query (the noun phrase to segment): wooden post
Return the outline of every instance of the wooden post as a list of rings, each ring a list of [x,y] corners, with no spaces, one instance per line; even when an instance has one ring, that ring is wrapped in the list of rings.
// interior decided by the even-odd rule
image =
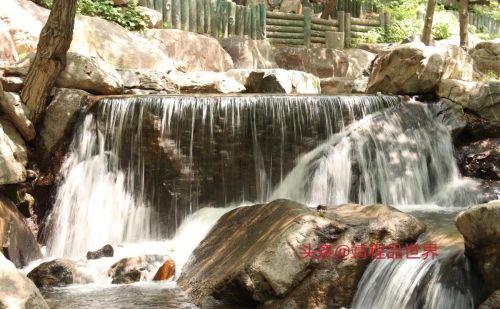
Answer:
[[[345,32],[344,30],[345,36],[345,46],[346,48],[350,48],[351,44],[351,13],[347,12],[346,14],[345,12]]]
[[[172,22],[172,0],[164,0],[163,3],[163,22],[165,23],[172,28],[173,27]]]
[[[254,7],[255,15],[255,39],[260,40],[262,35],[260,26],[261,24],[260,12],[260,8],[259,5],[255,5]]]
[[[266,30],[267,18],[266,16],[267,12],[267,8],[266,4],[262,3],[259,5],[260,19],[261,23],[260,27],[261,31],[260,30],[261,36],[260,40],[261,39],[265,39],[266,37]]]
[[[196,3],[197,11],[197,16],[196,20],[197,32],[200,33],[204,33],[204,29],[205,27],[204,22],[205,24],[204,9],[204,1],[202,0],[196,0],[197,4]]]
[[[154,10],[164,13],[162,11],[163,8],[162,7],[162,2],[164,1],[160,0],[154,0],[153,6]]]
[[[344,48],[344,33],[342,32],[332,32],[328,31],[325,33],[326,43],[326,47],[341,50],[345,49]]]
[[[224,38],[228,36],[228,13],[230,4],[226,0],[222,0],[220,1],[221,9],[219,13],[221,15],[219,16],[221,28],[220,29],[220,33],[219,38]]]
[[[252,39],[256,39],[257,35],[257,27],[256,23],[258,11],[256,10],[256,6],[252,6],[251,9],[251,37]]]
[[[189,29],[189,0],[179,0],[181,3],[181,29],[185,31],[188,31]]]
[[[242,6],[238,5],[236,6],[235,23],[235,33],[237,36],[241,35],[240,33],[242,26],[241,22],[242,16]]]
[[[459,31],[460,37],[460,47],[467,50],[468,48],[468,8],[469,0],[460,0],[459,3],[459,19],[460,33]]]
[[[181,0],[172,0],[172,7],[171,5],[172,13],[172,28],[177,29],[181,29]]]
[[[218,36],[218,29],[219,25],[217,15],[218,9],[218,5],[216,0],[210,0],[210,26],[210,32],[211,36],[217,38]]]
[[[384,15],[384,31],[387,36],[389,33],[390,19],[390,13],[388,12],[386,12],[382,15]]]
[[[382,11],[379,15],[380,28],[381,27],[385,29],[385,15]]]
[[[232,2],[229,3],[228,12],[228,35],[231,36],[235,35],[236,15],[236,3]]]
[[[192,32],[196,32],[197,30],[197,0],[182,0],[185,1],[189,1],[189,31]]]
[[[312,20],[312,8],[310,7],[304,7],[303,13],[304,15],[304,42],[307,47],[309,47],[311,42]]]
[[[246,8],[245,6],[245,14],[244,31],[244,35],[251,37],[251,8],[247,6]]]
[[[339,24],[338,29],[339,32],[345,33],[345,12],[343,11],[339,11],[337,12],[338,24]]]
[[[211,9],[210,0],[204,0],[204,20],[205,18],[204,25],[204,33],[208,33],[207,34],[211,33]]]
[[[428,0],[426,14],[424,22],[424,26],[422,36],[422,42],[426,45],[430,45],[432,28],[434,12],[435,10],[437,0]]]
[[[154,9],[154,0],[147,0],[146,3],[146,7],[151,8],[149,9]]]

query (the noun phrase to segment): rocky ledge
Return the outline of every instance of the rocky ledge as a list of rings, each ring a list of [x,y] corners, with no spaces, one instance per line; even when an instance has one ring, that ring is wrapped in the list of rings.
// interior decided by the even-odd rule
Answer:
[[[270,203],[238,208],[222,216],[206,237],[194,251],[183,269],[177,284],[188,292],[195,303],[203,308],[207,308],[250,305],[254,307],[273,308],[339,308],[349,305],[359,280],[370,261],[368,250],[369,244],[402,244],[414,242],[425,230],[426,226],[414,217],[384,205],[345,205],[337,207],[320,206],[315,210],[288,200],[277,200]],[[350,256],[340,257],[341,253],[335,248],[343,248],[354,244],[366,244],[368,248],[360,249],[369,256],[365,258],[357,258]],[[328,244],[336,254],[331,258],[307,258],[307,250],[324,247]]]

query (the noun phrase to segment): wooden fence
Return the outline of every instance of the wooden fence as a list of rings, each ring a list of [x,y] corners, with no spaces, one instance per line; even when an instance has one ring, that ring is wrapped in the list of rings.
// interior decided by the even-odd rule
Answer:
[[[265,39],[266,12],[266,8],[265,4],[259,4],[252,6],[241,6],[229,0],[141,0],[140,4],[158,11],[162,13],[164,22],[169,27],[186,31],[209,34],[214,37],[219,38],[224,38],[232,36],[241,36],[246,35],[254,39]]]
[[[469,24],[475,26],[478,32],[485,32],[493,34],[500,34],[500,21],[495,20],[492,18],[486,15],[478,14],[471,12],[469,12]]]
[[[272,12],[267,12],[266,27],[266,36],[273,44],[296,45],[302,45],[309,46],[313,44],[327,45],[329,47],[342,48],[343,46],[350,47],[352,38],[356,38],[372,29],[380,27],[388,28],[390,18],[388,14],[380,14],[378,19],[365,19],[352,17],[350,13],[346,13],[342,11],[337,12],[337,19],[326,20],[312,16],[312,9],[305,7],[303,14],[299,14]],[[345,43],[339,45],[337,41],[342,41]]]

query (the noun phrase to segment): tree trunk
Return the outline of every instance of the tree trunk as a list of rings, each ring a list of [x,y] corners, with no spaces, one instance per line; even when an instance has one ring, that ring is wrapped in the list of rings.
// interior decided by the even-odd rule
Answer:
[[[436,0],[428,0],[427,8],[424,23],[424,25],[422,37],[422,42],[426,45],[430,45],[431,40],[433,17],[436,4]]]
[[[459,5],[459,14],[460,36],[460,47],[461,47],[466,50],[468,49],[469,42],[468,41],[468,7],[469,1],[467,0],[460,0]]]
[[[333,11],[336,6],[336,4],[337,0],[329,0],[329,1],[326,5],[320,17],[323,19],[328,19],[328,18]]]
[[[66,55],[72,40],[77,0],[55,0],[51,11],[47,21],[41,32],[38,44],[35,58],[26,77],[21,95],[22,100],[29,108],[31,121],[36,124],[43,112],[49,96],[61,71],[66,67]]]

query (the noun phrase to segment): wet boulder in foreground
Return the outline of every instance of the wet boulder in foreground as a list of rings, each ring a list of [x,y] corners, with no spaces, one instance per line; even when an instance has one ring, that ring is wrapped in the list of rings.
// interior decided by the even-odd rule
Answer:
[[[108,276],[112,278],[112,284],[127,284],[140,281],[145,277],[147,273],[151,272],[156,269],[162,265],[165,260],[165,257],[160,255],[146,255],[142,256],[124,258],[112,265],[108,272]]]
[[[203,307],[252,306],[262,306],[272,308],[337,308],[348,306],[354,294],[356,286],[371,258],[344,257],[341,248],[349,247],[353,244],[387,244],[413,242],[427,228],[420,221],[391,207],[380,205],[345,205],[338,207],[322,207],[316,210],[288,200],[277,200],[270,203],[239,208],[229,212],[220,219],[207,236],[193,252],[177,282],[184,289],[189,293],[195,303]],[[320,256],[313,257],[309,256],[310,250],[322,252]],[[367,253],[368,248],[362,248],[359,253]],[[331,244],[331,252],[327,249]]]
[[[42,263],[30,272],[27,276],[34,282],[36,286],[40,288],[57,287],[63,287],[74,283],[77,276],[76,273],[76,264],[69,260],[61,259],[57,259],[52,261]]]
[[[40,292],[34,284],[29,279],[16,269],[13,263],[6,259],[2,253],[0,253],[0,308],[38,309],[48,309],[49,307],[43,298]]]
[[[158,270],[155,275],[153,279],[153,281],[160,281],[173,279],[175,275],[175,265],[174,261],[170,258],[168,258],[164,263]]]
[[[492,291],[500,288],[500,200],[488,203],[474,206],[458,214],[455,220],[458,229],[464,237],[465,243],[465,254],[471,260],[472,266],[482,277],[487,289]]]

